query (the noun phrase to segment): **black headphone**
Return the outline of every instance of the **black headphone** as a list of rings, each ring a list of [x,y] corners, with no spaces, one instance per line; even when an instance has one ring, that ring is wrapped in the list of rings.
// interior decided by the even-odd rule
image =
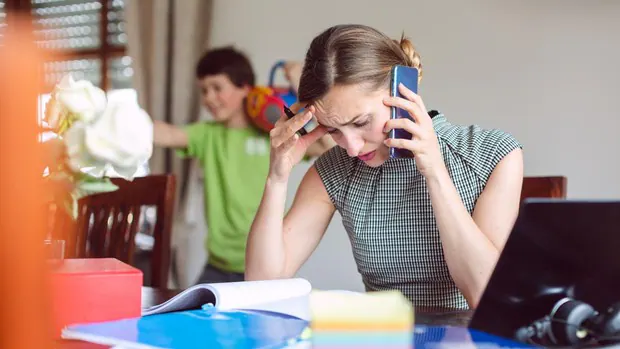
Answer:
[[[598,312],[590,304],[570,298],[561,298],[554,306],[549,314],[527,326],[519,328],[515,334],[515,338],[522,342],[531,344],[568,346],[589,345],[593,344],[604,345],[620,342],[620,302],[615,303],[602,312]]]

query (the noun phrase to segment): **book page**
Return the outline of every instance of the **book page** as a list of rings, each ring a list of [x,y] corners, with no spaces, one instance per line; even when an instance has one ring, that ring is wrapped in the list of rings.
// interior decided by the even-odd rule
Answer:
[[[281,301],[296,299],[302,299],[310,294],[311,290],[311,285],[307,280],[299,278],[293,279],[286,279],[224,283],[210,284],[210,287],[216,295],[216,308],[225,310],[242,309],[270,310],[259,306],[261,305],[267,305]]]
[[[288,315],[304,320],[309,321],[311,320],[311,316],[309,304],[309,294],[301,296],[283,299],[270,302],[255,304],[239,308],[236,309],[243,311],[258,311],[269,312]]]

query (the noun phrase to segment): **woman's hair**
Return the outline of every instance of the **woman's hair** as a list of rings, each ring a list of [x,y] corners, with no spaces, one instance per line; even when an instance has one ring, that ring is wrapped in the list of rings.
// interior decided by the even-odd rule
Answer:
[[[300,102],[310,102],[322,97],[335,85],[348,85],[361,84],[366,85],[371,91],[389,87],[391,68],[397,64],[418,68],[420,79],[422,75],[422,67],[419,55],[411,42],[403,35],[399,41],[393,40],[375,29],[364,25],[338,25],[329,28],[313,39],[307,52],[298,92]]]

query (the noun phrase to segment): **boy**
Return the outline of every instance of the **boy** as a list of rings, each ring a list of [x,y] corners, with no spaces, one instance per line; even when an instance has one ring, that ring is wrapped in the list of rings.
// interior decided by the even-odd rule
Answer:
[[[245,247],[248,233],[260,201],[269,166],[269,135],[254,127],[244,109],[244,99],[255,84],[255,75],[247,57],[230,46],[207,51],[199,61],[196,68],[196,76],[201,93],[201,103],[213,117],[213,121],[193,123],[182,128],[159,121],[154,121],[154,144],[158,146],[176,148],[179,155],[197,158],[204,171],[205,218],[208,229],[207,241],[208,261],[197,283],[242,281],[244,277]],[[297,87],[301,70],[298,63],[288,63],[285,68],[286,75],[293,86]],[[317,156],[332,146],[331,140],[325,137],[308,150],[308,156]]]

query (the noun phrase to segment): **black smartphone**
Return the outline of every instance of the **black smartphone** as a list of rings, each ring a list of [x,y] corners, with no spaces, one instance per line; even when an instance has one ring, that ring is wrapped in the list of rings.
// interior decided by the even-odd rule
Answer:
[[[393,97],[397,97],[406,98],[402,96],[397,86],[401,83],[416,94],[418,93],[418,69],[413,67],[397,65],[391,68],[390,95]],[[389,155],[392,158],[409,158],[413,157],[413,153],[409,150],[396,148],[390,148]],[[412,135],[408,132],[402,129],[394,129],[389,132],[389,137],[395,139],[411,139]],[[391,119],[406,118],[413,120],[407,111],[395,107],[391,107]]]

